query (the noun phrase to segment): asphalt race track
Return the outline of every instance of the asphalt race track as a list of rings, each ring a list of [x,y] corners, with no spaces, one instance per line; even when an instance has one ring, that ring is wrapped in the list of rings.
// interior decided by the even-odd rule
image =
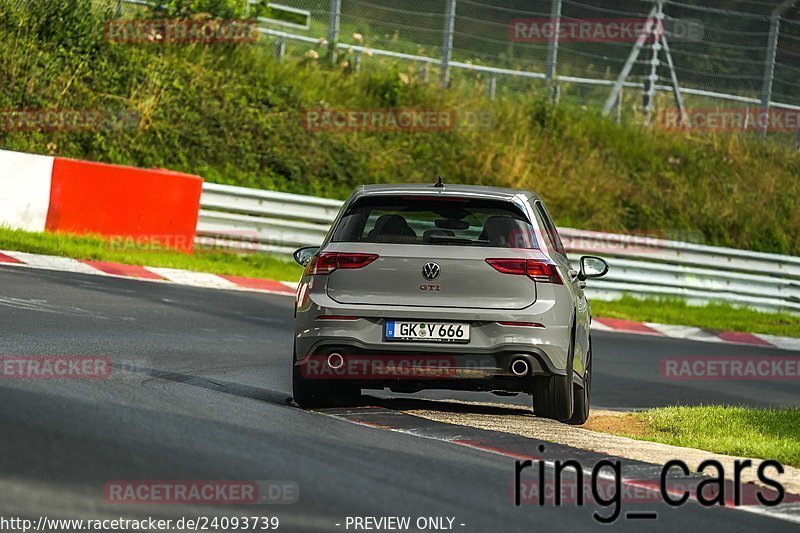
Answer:
[[[589,508],[514,506],[509,491],[514,472],[513,459],[415,435],[362,426],[320,413],[305,412],[289,405],[293,299],[275,295],[204,289],[13,267],[0,267],[0,356],[69,355],[106,355],[118,369],[109,380],[0,380],[0,514],[38,518],[44,510],[63,518],[211,516],[219,514],[280,517],[280,531],[345,531],[346,516],[454,516],[453,530],[474,532],[583,531],[598,528]],[[671,355],[798,355],[790,352],[611,333],[594,333],[595,380],[593,404],[606,408],[637,408],[671,404],[721,403],[773,406],[800,405],[796,382],[712,382],[666,381],[659,375],[658,359]],[[115,505],[106,503],[102,487],[111,480],[212,480],[293,480],[299,485],[300,500],[293,504],[228,507],[223,506]],[[797,531],[798,524],[741,510],[706,509],[690,504],[676,509],[659,507],[658,518],[645,523],[620,518],[612,528],[629,531]],[[426,396],[503,401],[495,396],[442,393]],[[392,400],[376,399],[391,409]]]

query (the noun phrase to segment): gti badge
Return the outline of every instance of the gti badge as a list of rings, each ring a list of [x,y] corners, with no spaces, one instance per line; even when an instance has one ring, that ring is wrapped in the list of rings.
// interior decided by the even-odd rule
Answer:
[[[435,262],[428,262],[423,266],[422,271],[424,278],[430,281],[434,280],[438,278],[440,274],[440,266]]]

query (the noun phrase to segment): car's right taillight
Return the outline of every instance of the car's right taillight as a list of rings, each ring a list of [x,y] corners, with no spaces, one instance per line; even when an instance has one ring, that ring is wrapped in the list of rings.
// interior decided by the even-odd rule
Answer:
[[[380,257],[375,254],[325,252],[315,256],[307,266],[305,275],[327,275],[338,269],[358,269],[366,266]]]
[[[559,284],[563,284],[555,265],[551,262],[529,259],[507,258],[489,258],[485,261],[496,270],[501,273],[515,275],[524,275],[537,282],[544,283]]]

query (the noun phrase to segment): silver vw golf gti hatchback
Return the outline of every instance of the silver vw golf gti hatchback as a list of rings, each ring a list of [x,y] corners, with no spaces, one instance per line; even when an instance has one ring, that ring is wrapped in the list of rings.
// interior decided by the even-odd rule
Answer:
[[[343,206],[321,246],[296,250],[295,259],[306,268],[297,290],[293,374],[294,400],[302,407],[326,407],[359,396],[362,389],[389,389],[396,392],[415,392],[425,389],[487,391],[502,395],[531,394],[536,415],[575,424],[584,423],[589,414],[592,368],[590,309],[584,291],[587,278],[603,276],[609,268],[604,259],[582,256],[577,270],[572,267],[555,226],[539,196],[527,191],[479,186],[445,185],[440,181],[435,185],[379,185],[358,187]]]

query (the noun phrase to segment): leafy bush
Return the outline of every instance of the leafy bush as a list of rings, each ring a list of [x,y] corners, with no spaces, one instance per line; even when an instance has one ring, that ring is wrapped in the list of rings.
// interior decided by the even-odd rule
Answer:
[[[244,8],[244,0],[162,0],[158,9],[153,11],[159,16],[176,17],[186,17],[200,13],[207,14],[224,19],[232,19],[243,14]]]

